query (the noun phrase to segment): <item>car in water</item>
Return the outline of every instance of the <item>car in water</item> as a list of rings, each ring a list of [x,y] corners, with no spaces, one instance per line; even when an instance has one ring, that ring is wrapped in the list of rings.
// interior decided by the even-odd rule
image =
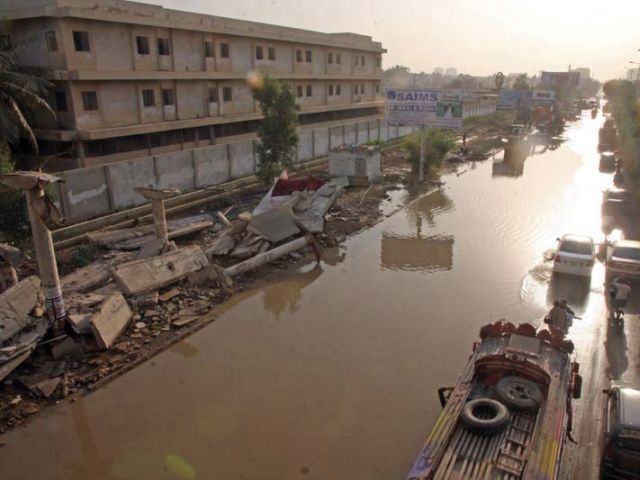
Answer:
[[[599,163],[599,171],[605,173],[611,173],[615,171],[617,160],[616,162],[616,157],[614,153],[610,151],[606,151],[601,153]]]
[[[636,385],[613,381],[609,388],[602,391],[606,396],[604,419],[603,452],[601,459],[601,478],[628,479],[640,479],[640,385]]]
[[[630,207],[630,197],[629,192],[623,189],[614,187],[603,191],[601,212],[603,217],[608,216],[619,218],[623,217],[627,214]]]
[[[558,246],[554,257],[553,272],[556,273],[590,277],[595,263],[596,255],[596,248],[593,240],[591,237],[567,234],[558,239]]]
[[[640,241],[628,240],[617,240],[610,244],[607,251],[606,266],[606,270],[607,276],[621,275],[627,277],[631,277],[640,278]]]

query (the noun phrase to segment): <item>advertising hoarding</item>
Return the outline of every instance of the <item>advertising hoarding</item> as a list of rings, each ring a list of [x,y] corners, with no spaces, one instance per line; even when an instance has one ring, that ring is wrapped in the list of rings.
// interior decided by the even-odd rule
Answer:
[[[386,91],[385,116],[387,124],[402,126],[417,126],[450,129],[458,129],[462,127],[463,109],[463,92],[459,90],[420,90],[398,89],[389,89]]]
[[[579,83],[580,77],[580,72],[554,72],[542,71],[541,76],[541,86],[548,87],[555,88],[553,87],[572,86],[577,87]]]
[[[505,90],[499,92],[497,105],[497,109],[502,110],[515,110],[528,107],[531,99],[531,91],[527,90]]]
[[[532,96],[532,102],[539,103],[552,103],[555,99],[555,91],[543,90],[534,90]]]

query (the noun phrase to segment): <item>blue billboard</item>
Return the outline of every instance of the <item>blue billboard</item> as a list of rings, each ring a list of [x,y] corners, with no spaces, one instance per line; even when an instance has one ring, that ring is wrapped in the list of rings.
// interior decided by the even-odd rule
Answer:
[[[506,110],[515,110],[528,107],[531,101],[532,92],[528,90],[504,90],[499,92],[497,105],[497,109]]]

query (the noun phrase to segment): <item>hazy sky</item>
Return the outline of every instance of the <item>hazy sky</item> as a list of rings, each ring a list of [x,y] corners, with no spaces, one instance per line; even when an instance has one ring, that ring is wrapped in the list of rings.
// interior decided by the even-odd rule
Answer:
[[[160,4],[165,7],[328,32],[350,31],[370,35],[389,51],[384,57],[384,68],[400,63],[416,71],[432,72],[435,67],[455,66],[459,72],[486,75],[499,71],[536,73],[542,70],[566,70],[569,65],[590,67],[594,76],[600,80],[621,76],[631,60],[640,62],[640,0],[378,0],[263,0],[142,0],[146,3]]]

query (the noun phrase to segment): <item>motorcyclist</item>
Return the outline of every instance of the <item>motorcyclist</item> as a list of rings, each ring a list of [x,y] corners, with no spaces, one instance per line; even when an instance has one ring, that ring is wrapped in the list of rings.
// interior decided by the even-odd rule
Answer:
[[[563,307],[561,302],[556,300],[553,304],[553,306],[545,318],[545,322],[549,325],[551,330],[555,330],[561,332],[564,336],[568,332],[569,326],[568,311]]]

